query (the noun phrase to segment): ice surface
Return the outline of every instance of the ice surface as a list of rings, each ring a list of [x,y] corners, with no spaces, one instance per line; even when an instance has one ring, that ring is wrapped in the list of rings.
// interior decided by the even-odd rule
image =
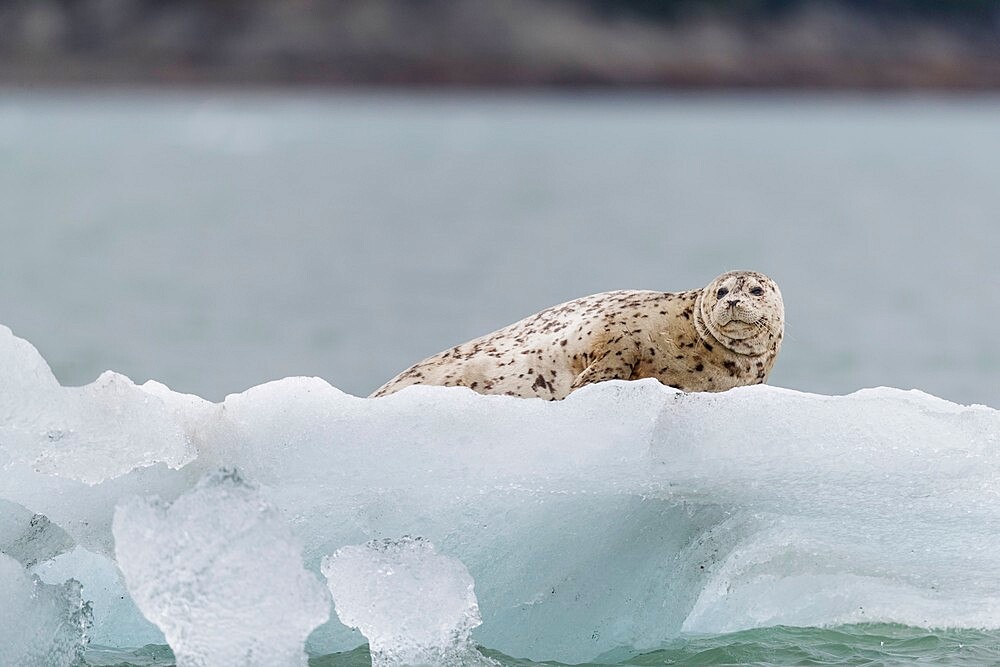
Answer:
[[[316,576],[302,568],[301,551],[289,527],[275,509],[233,471],[221,471],[205,478],[195,488],[168,505],[157,500],[133,499],[116,510],[113,527],[117,560],[131,595],[142,612],[162,630],[177,659],[178,667],[206,667],[247,666],[278,667],[307,664],[304,643],[309,633],[329,617],[329,598]]]
[[[962,407],[919,392],[880,388],[834,398],[757,385],[720,394],[680,394],[653,381],[611,382],[583,388],[560,403],[481,395],[459,388],[413,387],[380,400],[354,398],[315,378],[291,378],[255,387],[215,405],[150,382],[139,388],[117,375],[80,389],[60,388],[34,348],[0,328],[0,534],[0,545],[54,583],[72,577],[84,583],[103,643],[129,647],[155,632],[129,604],[117,604],[112,517],[120,504],[117,565],[130,577],[132,597],[163,629],[184,627],[206,647],[225,647],[237,634],[197,614],[243,599],[245,611],[261,607],[255,593],[274,576],[300,576],[301,561],[318,578],[322,558],[347,546],[417,534],[466,566],[474,581],[483,623],[472,632],[476,642],[515,656],[578,663],[622,647],[652,649],[683,632],[716,632],[776,624],[827,625],[857,621],[898,622],[927,627],[1000,628],[1000,551],[995,546],[1000,523],[1000,412],[983,406]],[[321,615],[271,612],[232,617],[239,627],[282,632],[295,647]],[[308,646],[317,651],[349,650],[365,640],[334,618],[311,634]],[[231,484],[199,485],[199,479],[222,466],[237,468],[254,490]],[[278,539],[232,529],[245,522]],[[36,514],[51,520],[37,535],[30,528]],[[215,568],[229,561],[240,566],[226,574]],[[212,586],[231,586],[232,600]]]
[[[345,625],[359,629],[369,641],[373,667],[390,667],[408,665],[433,665],[439,667],[494,664],[477,652],[471,638],[471,632],[481,621],[472,578],[461,561],[438,553],[431,542],[418,538],[404,537],[397,540],[387,539],[371,541],[363,545],[343,547],[322,561],[322,569],[333,597],[337,615]]]
[[[85,642],[85,632],[90,625],[89,608],[81,600],[81,588],[78,582],[70,580],[60,585],[45,584],[25,570],[22,565],[12,558],[0,552],[0,665],[23,667],[68,667],[76,664],[82,659]]]

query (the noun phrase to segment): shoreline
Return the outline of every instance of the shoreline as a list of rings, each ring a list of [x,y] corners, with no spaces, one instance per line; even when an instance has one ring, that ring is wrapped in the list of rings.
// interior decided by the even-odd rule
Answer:
[[[7,85],[181,85],[542,89],[737,90],[1000,91],[1000,4],[992,13],[972,8],[944,13],[881,10],[844,1],[799,0],[782,9],[745,14],[693,2],[702,9],[665,18],[594,9],[598,2],[515,0],[430,0],[422,10],[403,0],[375,0],[276,5],[260,1],[237,5],[191,0],[162,4],[147,0],[114,4],[85,0],[69,9],[51,0],[40,0],[0,14],[0,83]]]

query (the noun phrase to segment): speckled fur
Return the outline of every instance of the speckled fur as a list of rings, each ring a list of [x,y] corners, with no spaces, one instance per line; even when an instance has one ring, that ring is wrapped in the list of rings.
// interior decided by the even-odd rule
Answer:
[[[701,290],[672,293],[649,291],[614,291],[592,295],[554,306],[497,331],[442,352],[412,366],[378,389],[372,397],[386,396],[412,384],[464,386],[484,394],[501,394],[559,400],[583,385],[613,379],[633,380],[653,377],[667,385],[686,391],[722,391],[736,386],[765,383],[782,343],[784,315],[782,297],[776,284],[761,273],[736,271],[722,274]]]

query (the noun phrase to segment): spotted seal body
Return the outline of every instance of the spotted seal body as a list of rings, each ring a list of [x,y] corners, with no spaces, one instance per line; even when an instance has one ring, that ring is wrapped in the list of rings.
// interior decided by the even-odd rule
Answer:
[[[718,391],[766,381],[779,350],[783,334],[784,311],[781,294],[775,282],[760,273],[736,270],[719,276],[701,290],[671,293],[651,291],[614,291],[592,295],[554,306],[502,329],[436,354],[402,372],[373,393],[373,397],[385,396],[413,384],[463,386],[485,394],[500,394],[558,400],[584,385],[611,379],[633,380],[651,377],[683,391]]]

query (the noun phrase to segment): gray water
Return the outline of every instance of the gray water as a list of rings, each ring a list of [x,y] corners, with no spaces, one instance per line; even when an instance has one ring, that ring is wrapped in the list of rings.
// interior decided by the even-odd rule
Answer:
[[[46,92],[6,89],[0,100],[0,321],[38,346],[64,384],[83,384],[107,368],[216,400],[264,381],[290,375],[318,375],[347,392],[364,395],[413,361],[563,300],[611,288],[692,289],[730,268],[757,268],[778,280],[786,300],[787,338],[770,383],[819,393],[846,393],[865,386],[915,387],[952,400],[1000,406],[1000,261],[1000,98],[813,97],[355,94],[137,91]]]

